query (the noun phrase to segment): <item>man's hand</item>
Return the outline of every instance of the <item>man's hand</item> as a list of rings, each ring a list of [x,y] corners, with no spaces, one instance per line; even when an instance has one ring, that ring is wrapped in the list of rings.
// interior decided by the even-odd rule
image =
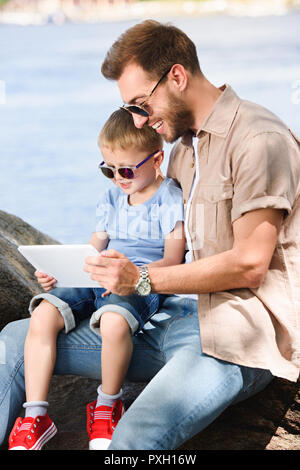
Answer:
[[[101,287],[107,289],[105,296],[109,292],[119,295],[129,295],[135,292],[135,288],[140,276],[138,267],[131,262],[125,255],[116,251],[117,250],[109,249],[111,250],[104,251],[98,256],[91,256],[85,259],[86,263],[84,270],[91,274],[91,279],[97,281]]]

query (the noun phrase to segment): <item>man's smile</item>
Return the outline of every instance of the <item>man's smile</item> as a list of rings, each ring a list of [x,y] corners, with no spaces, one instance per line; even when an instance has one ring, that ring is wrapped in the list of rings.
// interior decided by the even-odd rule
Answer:
[[[161,120],[156,121],[151,127],[155,130],[157,130],[163,125],[163,121]]]

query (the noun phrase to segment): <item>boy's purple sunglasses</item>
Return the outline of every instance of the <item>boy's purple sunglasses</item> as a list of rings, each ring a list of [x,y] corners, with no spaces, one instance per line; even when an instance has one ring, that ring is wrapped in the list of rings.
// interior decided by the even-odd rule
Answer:
[[[104,161],[101,162],[98,167],[102,172],[105,176],[111,179],[114,178],[115,173],[117,170],[119,174],[122,178],[127,179],[133,179],[135,175],[134,174],[134,170],[139,168],[141,166],[158,152],[162,149],[159,149],[154,152],[139,163],[135,166],[131,166],[121,167],[117,168],[106,165]]]

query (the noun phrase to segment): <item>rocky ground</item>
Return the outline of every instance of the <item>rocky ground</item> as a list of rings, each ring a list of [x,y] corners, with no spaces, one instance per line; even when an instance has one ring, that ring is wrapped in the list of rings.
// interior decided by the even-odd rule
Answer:
[[[181,447],[182,450],[300,450],[300,383],[294,383],[279,379],[276,379],[262,392],[244,402],[231,407],[204,431],[195,436]],[[34,270],[17,251],[18,244],[52,244],[58,242],[41,233],[17,217],[0,211],[0,329],[10,321],[28,316],[27,309],[31,296],[39,291],[33,274]],[[88,441],[85,429],[86,425],[85,408],[87,403],[94,400],[97,381],[73,376],[55,377],[52,381],[49,399],[51,403],[52,417],[60,432],[50,441],[45,449],[50,450],[84,450],[88,448]],[[124,388],[125,394],[125,408],[128,408],[146,384],[127,383]],[[65,406],[72,401],[72,407]]]

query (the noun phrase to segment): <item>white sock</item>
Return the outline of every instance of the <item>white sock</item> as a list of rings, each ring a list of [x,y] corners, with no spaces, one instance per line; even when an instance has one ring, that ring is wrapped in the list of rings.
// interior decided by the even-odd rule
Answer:
[[[122,397],[122,388],[117,395],[110,395],[103,392],[101,388],[101,386],[100,384],[97,390],[98,395],[96,407],[101,406],[107,406],[112,407],[116,401]]]
[[[33,401],[29,402],[26,402],[22,405],[25,409],[25,418],[28,417],[36,418],[38,416],[45,416],[47,412],[49,404],[45,401]]]

